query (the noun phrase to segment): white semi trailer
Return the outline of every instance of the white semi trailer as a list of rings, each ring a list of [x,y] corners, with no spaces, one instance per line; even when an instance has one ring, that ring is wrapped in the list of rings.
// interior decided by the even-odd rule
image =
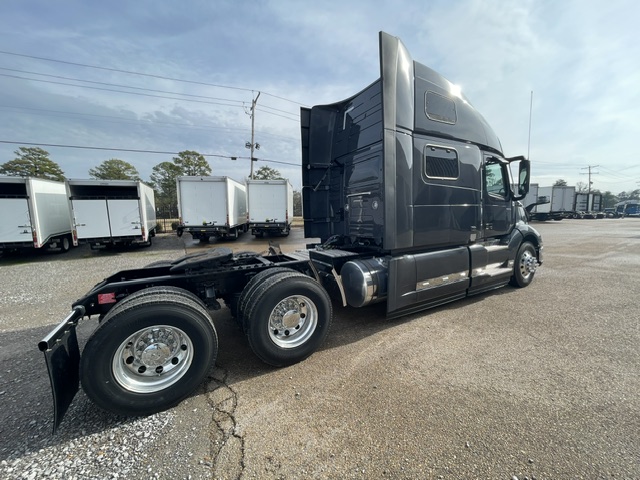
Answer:
[[[255,237],[261,237],[265,234],[280,235],[288,235],[293,221],[293,187],[286,178],[281,180],[247,180],[247,190],[249,221],[249,228]]]
[[[0,251],[28,248],[41,248],[58,249],[62,252],[69,251],[72,241],[72,229],[65,192],[65,184],[61,182],[31,177],[20,177],[2,176],[0,180]]]
[[[538,198],[543,197],[548,197],[548,202],[539,204],[532,208],[530,213],[533,219],[541,221],[552,220],[561,220],[573,216],[574,208],[575,187],[571,186],[552,186],[548,187],[538,187]]]
[[[225,176],[179,176],[177,180],[177,187],[178,209],[180,221],[177,231],[179,237],[185,232],[191,234],[194,239],[206,242],[213,236],[219,238],[236,239],[241,234],[247,231],[247,198],[245,185]]]
[[[157,224],[154,192],[152,188],[140,181],[123,180],[69,179],[65,182],[70,213],[74,230],[74,244],[88,243],[93,249],[117,245],[150,245],[151,239],[155,234]]]

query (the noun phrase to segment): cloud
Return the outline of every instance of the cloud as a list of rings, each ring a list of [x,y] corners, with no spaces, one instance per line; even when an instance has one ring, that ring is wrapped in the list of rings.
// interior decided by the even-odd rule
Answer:
[[[459,84],[473,105],[484,115],[501,139],[506,155],[526,154],[529,138],[529,105],[533,90],[531,141],[534,181],[549,183],[560,177],[572,183],[584,180],[584,166],[603,165],[594,187],[615,191],[632,190],[640,176],[634,148],[638,122],[640,69],[634,59],[640,57],[640,35],[635,23],[640,7],[623,1],[479,0],[414,2],[408,0],[305,3],[277,0],[259,2],[195,1],[183,5],[145,0],[133,3],[117,0],[108,3],[80,2],[53,3],[42,0],[7,4],[0,19],[0,50],[71,62],[64,63],[0,54],[0,67],[134,87],[103,87],[119,91],[91,89],[0,76],[0,140],[113,147],[173,152],[188,149],[225,156],[249,157],[244,145],[250,138],[250,117],[246,114],[253,98],[261,91],[256,114],[256,141],[261,144],[258,157],[285,163],[269,165],[290,176],[293,184],[300,184],[300,169],[287,163],[300,164],[299,106],[339,102],[361,90],[379,77],[378,30],[399,36],[414,58]],[[144,178],[154,165],[172,158],[168,155],[51,148],[51,155],[70,176],[86,176],[87,169],[113,156],[133,162]],[[242,177],[249,173],[248,160],[211,157],[214,173]],[[0,144],[0,163],[11,159],[18,145]],[[90,68],[73,63],[148,74],[143,76]],[[49,77],[16,74],[51,81]],[[160,90],[166,94],[139,89]]]

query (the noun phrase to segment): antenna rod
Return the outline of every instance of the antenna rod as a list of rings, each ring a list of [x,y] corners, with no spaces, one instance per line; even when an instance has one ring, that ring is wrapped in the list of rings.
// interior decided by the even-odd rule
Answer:
[[[530,153],[531,133],[532,113],[533,92],[533,90],[531,91],[530,102],[530,109],[529,122],[528,143],[527,158],[529,161],[530,157]]]

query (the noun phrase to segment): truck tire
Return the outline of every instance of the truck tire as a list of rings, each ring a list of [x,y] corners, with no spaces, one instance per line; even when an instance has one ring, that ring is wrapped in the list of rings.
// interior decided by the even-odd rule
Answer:
[[[246,313],[246,332],[250,346],[255,354],[264,362],[276,367],[282,367],[302,361],[316,351],[326,338],[330,327],[332,316],[332,304],[328,294],[321,285],[314,280],[298,272],[282,272],[271,275],[256,288],[248,300],[248,309]]]
[[[241,329],[245,331],[245,312],[248,307],[250,298],[259,285],[268,277],[277,273],[288,272],[296,273],[296,271],[285,267],[274,267],[262,271],[253,276],[242,291],[238,299],[237,306],[235,309],[235,317]]]
[[[199,304],[202,308],[206,309],[207,308],[202,299],[189,291],[182,288],[170,286],[159,286],[155,287],[151,287],[140,290],[129,295],[115,305],[105,316],[111,315],[115,315],[133,301],[152,295],[171,295],[189,299]]]
[[[538,265],[534,246],[529,242],[523,242],[519,248],[515,261],[514,269],[514,273],[510,281],[511,285],[521,288],[528,286],[532,282],[537,266]]]
[[[211,318],[201,302],[191,292],[171,287],[156,287],[137,292],[113,307],[107,314],[84,348],[80,368],[80,377],[83,389],[92,401],[105,410],[122,415],[146,415],[165,410],[175,405],[188,396],[200,385],[213,365],[218,351],[218,340]]]

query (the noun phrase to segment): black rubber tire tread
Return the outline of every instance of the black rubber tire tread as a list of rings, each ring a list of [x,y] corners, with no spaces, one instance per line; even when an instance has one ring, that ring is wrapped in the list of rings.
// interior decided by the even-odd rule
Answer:
[[[148,415],[171,408],[190,395],[203,381],[214,365],[218,350],[218,337],[209,313],[200,303],[195,301],[191,292],[179,289],[163,292],[162,289],[171,287],[154,287],[139,292],[127,298],[110,310],[100,325],[88,340],[84,348],[80,366],[80,378],[83,389],[89,398],[97,405],[105,410],[121,415],[131,416]],[[137,330],[155,325],[169,323],[178,326],[187,333],[194,345],[194,357],[189,371],[178,381],[161,392],[145,394],[126,391],[118,384],[111,372],[112,357],[122,341]]]
[[[525,241],[520,246],[517,253],[515,260],[514,268],[514,272],[510,280],[510,285],[520,288],[525,288],[532,282],[535,275],[535,271],[527,278],[523,277],[519,269],[519,265],[520,259],[524,252],[528,249],[535,258],[536,255],[535,248],[531,242]]]
[[[248,302],[255,289],[268,277],[277,273],[290,272],[295,272],[297,271],[284,267],[273,267],[262,271],[253,276],[242,291],[238,302],[236,314],[236,319],[240,327],[244,331],[246,331],[245,318],[245,312],[247,308]]]
[[[232,318],[237,319],[238,311],[238,306],[239,300],[241,293],[234,293],[229,295],[224,298],[225,303],[229,309],[231,314]],[[243,326],[239,324],[240,327]]]
[[[207,308],[203,300],[196,295],[189,291],[178,287],[168,286],[157,286],[155,287],[151,287],[140,290],[126,297],[109,310],[102,320],[103,322],[112,315],[116,314],[130,303],[140,298],[158,294],[165,295],[175,295],[179,297],[190,299],[200,305],[206,312]]]
[[[281,272],[268,277],[258,285],[248,300],[249,307],[246,312],[245,331],[251,348],[255,355],[264,362],[275,367],[283,367],[297,363],[305,359],[315,352],[324,341],[329,331],[332,319],[332,301],[325,289],[317,282],[311,278],[297,271]],[[300,289],[313,302],[318,310],[318,324],[311,338],[305,344],[289,349],[283,349],[274,344],[267,333],[264,323],[265,315],[269,315],[275,305],[288,296],[299,293]]]

